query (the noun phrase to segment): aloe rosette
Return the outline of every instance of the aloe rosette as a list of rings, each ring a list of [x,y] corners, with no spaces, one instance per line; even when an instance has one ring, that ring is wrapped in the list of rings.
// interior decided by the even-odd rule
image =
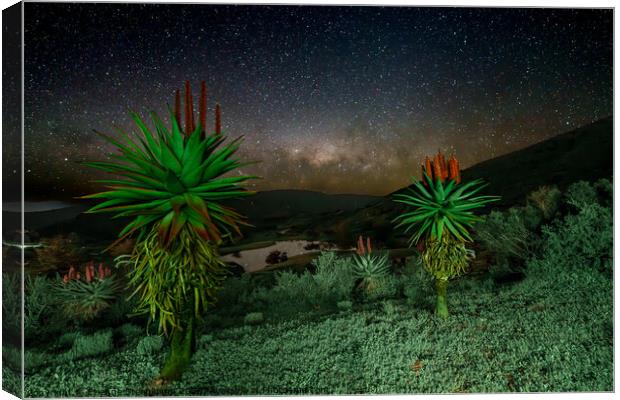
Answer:
[[[464,273],[472,254],[464,244],[472,241],[469,231],[477,221],[482,219],[473,212],[492,202],[500,200],[499,196],[477,195],[486,185],[480,179],[462,184],[458,160],[453,155],[447,163],[440,151],[432,162],[427,156],[422,167],[423,181],[413,181],[413,188],[408,189],[408,193],[394,194],[394,201],[407,205],[410,210],[398,216],[392,221],[397,223],[396,228],[405,227],[405,233],[411,233],[409,241],[410,246],[422,244],[422,260],[425,267],[434,277],[438,294],[436,312],[443,317],[448,316],[446,293],[448,281]]]
[[[117,213],[115,217],[135,217],[122,231],[117,241],[111,247],[136,231],[143,233],[150,224],[157,225],[159,241],[162,246],[168,246],[177,236],[183,227],[187,226],[205,240],[214,243],[221,243],[223,233],[230,236],[231,231],[240,234],[239,225],[246,224],[241,215],[232,209],[221,205],[222,200],[250,195],[254,192],[239,188],[239,184],[256,176],[220,177],[224,174],[244,166],[237,158],[230,158],[238,149],[241,138],[235,140],[218,149],[225,139],[224,135],[216,134],[203,138],[202,128],[198,125],[188,138],[182,132],[175,118],[171,113],[172,129],[168,130],[154,112],[152,117],[156,133],[151,132],[139,116],[132,111],[131,115],[143,136],[138,138],[139,144],[132,140],[126,133],[119,131],[125,142],[99,132],[100,136],[120,150],[121,154],[109,156],[124,163],[102,162],[86,162],[85,165],[126,178],[122,180],[95,180],[104,184],[111,190],[80,197],[84,199],[105,199],[107,200],[89,209],[86,213],[99,213],[110,212]]]

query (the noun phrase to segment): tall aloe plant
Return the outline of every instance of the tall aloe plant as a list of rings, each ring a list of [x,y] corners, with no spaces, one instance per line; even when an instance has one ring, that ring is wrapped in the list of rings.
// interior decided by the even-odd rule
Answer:
[[[447,164],[444,157],[439,151],[432,162],[427,156],[422,167],[423,181],[414,181],[413,189],[408,189],[408,193],[394,194],[395,201],[407,205],[411,210],[396,217],[393,222],[398,222],[395,228],[406,227],[405,232],[411,232],[410,245],[417,245],[422,251],[422,258],[425,268],[434,276],[437,293],[436,313],[442,317],[447,317],[448,313],[446,293],[449,280],[465,273],[471,253],[465,248],[465,243],[472,240],[468,231],[479,218],[473,212],[491,202],[499,200],[499,196],[475,196],[485,186],[480,179],[462,184],[458,160],[453,155]]]
[[[225,265],[218,257],[217,248],[224,238],[241,234],[239,225],[248,225],[240,214],[222,204],[223,200],[247,196],[255,193],[240,186],[256,176],[222,176],[247,164],[240,162],[234,155],[241,142],[240,138],[224,144],[225,138],[221,131],[220,107],[216,107],[216,133],[208,134],[206,130],[206,85],[202,82],[200,101],[200,122],[195,123],[190,84],[185,82],[185,129],[181,128],[180,93],[176,91],[175,108],[170,115],[171,129],[167,128],[155,113],[151,115],[154,130],[149,129],[144,121],[135,113],[130,114],[139,131],[133,138],[119,130],[119,138],[97,133],[121,152],[109,155],[117,162],[87,162],[85,165],[116,175],[118,179],[95,181],[105,185],[110,190],[81,197],[85,199],[106,199],[90,209],[86,213],[116,213],[114,218],[127,217],[133,218],[119,234],[118,242],[130,235],[137,234],[138,238],[131,257],[130,284],[138,301],[136,313],[147,313],[152,320],[158,321],[159,328],[170,340],[170,354],[160,374],[160,382],[178,378],[189,361],[193,352],[196,323],[214,300],[218,288],[226,273]]]

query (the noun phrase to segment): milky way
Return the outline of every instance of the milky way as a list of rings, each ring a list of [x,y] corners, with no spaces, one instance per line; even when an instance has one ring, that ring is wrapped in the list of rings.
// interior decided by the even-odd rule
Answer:
[[[298,188],[335,193],[386,194],[407,184],[412,175],[417,177],[422,156],[436,151],[455,152],[464,167],[526,146],[612,114],[612,42],[613,12],[607,10],[426,8],[82,4],[25,4],[25,126],[27,195],[62,198],[94,189],[84,182],[101,177],[77,162],[103,158],[111,149],[93,133],[93,129],[111,133],[114,125],[133,130],[127,109],[145,115],[151,109],[164,116],[176,90],[188,78],[197,90],[200,80],[208,82],[210,109],[218,102],[223,106],[223,131],[232,137],[246,136],[240,154],[245,159],[262,161],[244,170],[264,177],[255,184],[258,190]],[[4,150],[5,167],[20,172],[10,146]]]

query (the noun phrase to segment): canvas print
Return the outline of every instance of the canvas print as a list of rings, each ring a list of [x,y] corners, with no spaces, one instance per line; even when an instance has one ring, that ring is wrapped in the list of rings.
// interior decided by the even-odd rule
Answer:
[[[28,2],[4,11],[3,195],[2,260],[3,319],[2,382],[4,391],[31,398],[377,394],[613,392],[613,9],[192,4],[54,3]]]

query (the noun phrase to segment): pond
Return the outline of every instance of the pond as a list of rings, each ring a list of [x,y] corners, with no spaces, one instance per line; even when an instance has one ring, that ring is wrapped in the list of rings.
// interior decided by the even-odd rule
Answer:
[[[271,242],[267,246],[263,247],[244,250],[222,256],[221,259],[226,262],[233,262],[238,264],[243,267],[246,272],[252,272],[260,270],[270,264],[266,260],[270,253],[277,251],[281,253],[285,253],[288,258],[298,255],[337,248],[333,244],[325,242],[300,240],[291,240],[287,241],[280,241],[275,243]]]

